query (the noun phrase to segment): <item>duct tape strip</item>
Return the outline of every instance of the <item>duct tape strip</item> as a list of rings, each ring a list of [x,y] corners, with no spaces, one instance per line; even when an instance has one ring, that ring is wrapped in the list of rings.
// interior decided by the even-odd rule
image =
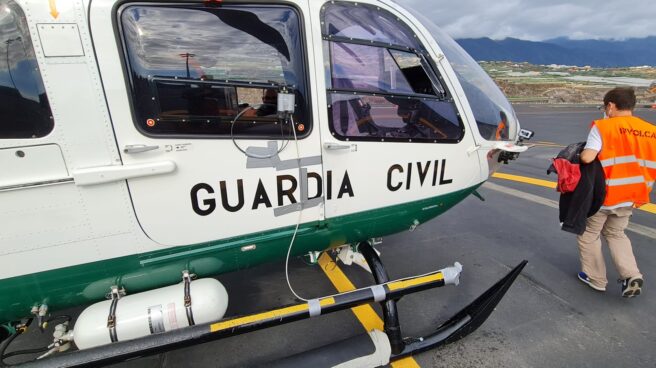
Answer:
[[[386,298],[386,293],[385,289],[383,285],[375,285],[371,287],[371,289],[375,302],[381,302],[385,300]]]
[[[311,299],[313,300],[308,300],[308,305],[310,317],[315,317],[321,315],[321,310],[322,308],[319,299]]]

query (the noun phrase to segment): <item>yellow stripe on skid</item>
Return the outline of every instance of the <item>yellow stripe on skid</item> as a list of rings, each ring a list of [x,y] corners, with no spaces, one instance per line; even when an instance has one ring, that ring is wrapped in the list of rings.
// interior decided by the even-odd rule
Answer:
[[[441,272],[439,272],[434,274],[407,280],[392,282],[387,284],[390,291],[411,287],[436,281],[440,281],[443,280],[443,276]]]
[[[213,324],[209,327],[211,332],[215,332],[228,329],[242,325],[266,320],[279,318],[286,315],[307,311],[309,308],[307,304],[300,304],[292,306],[261,313],[243,317],[237,318],[230,320]]]
[[[353,284],[325,251],[319,258],[319,265],[333,285],[340,293],[355,290],[355,286]],[[371,306],[372,305],[363,305],[351,308],[351,310],[359,321],[366,331],[371,331],[375,329],[382,331],[384,330],[384,323]],[[393,368],[421,368],[412,357],[407,357],[390,363]]]
[[[558,184],[555,182],[527,177],[515,175],[500,173],[495,173],[491,176],[495,178],[525,183],[531,184],[544,187],[555,189]]]
[[[320,300],[320,306],[324,306],[331,305],[335,304],[335,299],[332,297],[328,297],[330,298],[324,298]]]
[[[215,332],[220,331],[255,322],[259,322],[271,319],[276,319],[291,314],[302,312],[309,310],[308,304],[301,304],[283,308],[248,316],[246,316],[222,322],[215,323],[210,326],[210,331]],[[334,305],[336,300],[332,297],[324,298],[319,301],[320,306]]]

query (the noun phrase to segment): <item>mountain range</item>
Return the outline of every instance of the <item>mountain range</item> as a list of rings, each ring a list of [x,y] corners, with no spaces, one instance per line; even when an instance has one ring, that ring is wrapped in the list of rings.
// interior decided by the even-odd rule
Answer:
[[[476,61],[503,61],[528,62],[532,64],[545,65],[551,64],[602,67],[615,67],[656,66],[656,36],[646,37],[647,38],[619,40],[571,40],[567,38],[558,38],[539,42],[508,38],[501,40],[493,40],[489,38],[460,39],[456,40]]]

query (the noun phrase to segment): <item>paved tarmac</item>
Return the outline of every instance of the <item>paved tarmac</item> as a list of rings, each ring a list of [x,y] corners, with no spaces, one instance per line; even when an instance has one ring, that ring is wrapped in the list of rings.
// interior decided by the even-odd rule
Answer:
[[[401,325],[404,336],[419,336],[427,334],[489,287],[523,259],[529,260],[529,264],[485,324],[470,336],[456,343],[418,355],[413,359],[422,367],[656,367],[656,263],[656,237],[629,232],[639,265],[646,279],[642,296],[631,299],[620,298],[620,285],[613,282],[618,276],[606,251],[609,284],[606,293],[597,292],[580,283],[576,277],[579,265],[575,236],[559,229],[557,209],[552,204],[559,199],[555,190],[525,183],[493,178],[479,190],[486,202],[470,197],[442,216],[420,226],[414,231],[387,237],[378,249],[392,279],[435,270],[459,261],[464,267],[460,285],[431,290],[404,297],[399,303]],[[115,367],[240,367],[263,363],[365,332],[351,311],[344,311],[329,315],[120,364]],[[518,160],[502,168],[500,172],[552,181],[557,178],[545,175],[549,161],[565,144],[585,140],[590,122],[601,114],[592,108],[540,106],[517,106],[522,127],[536,131],[533,142],[540,144],[522,155]],[[295,302],[285,284],[283,263],[279,262],[218,277],[232,294],[228,315],[251,313]],[[291,263],[290,274],[294,286],[301,295],[315,297],[334,293],[335,289],[318,266],[308,266],[298,259]],[[356,286],[371,285],[371,276],[358,267],[349,266],[338,265]],[[632,221],[656,232],[656,214],[637,210]],[[642,110],[637,114],[656,123],[656,111]]]

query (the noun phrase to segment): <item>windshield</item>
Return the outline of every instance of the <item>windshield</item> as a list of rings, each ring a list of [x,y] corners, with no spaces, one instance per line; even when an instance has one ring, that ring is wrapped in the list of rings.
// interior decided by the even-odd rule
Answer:
[[[424,16],[411,9],[406,8],[422,23],[435,39],[453,68],[461,84],[473,112],[481,136],[488,140],[514,140],[518,131],[518,122],[512,106],[496,84],[471,56],[449,36],[432,22]]]

